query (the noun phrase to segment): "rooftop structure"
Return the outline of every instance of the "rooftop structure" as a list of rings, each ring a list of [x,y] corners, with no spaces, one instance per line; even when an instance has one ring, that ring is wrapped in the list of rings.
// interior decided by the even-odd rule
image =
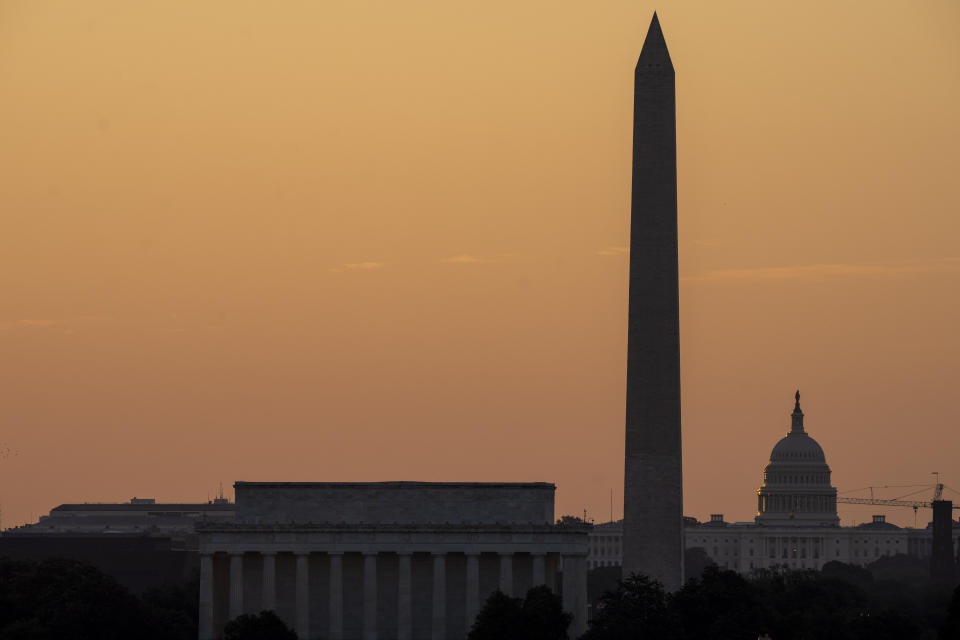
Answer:
[[[237,521],[247,523],[283,523],[287,522],[365,525],[392,524],[429,524],[553,525],[555,485],[548,483],[453,483],[418,482],[236,482]]]
[[[116,533],[149,534],[193,533],[195,523],[199,521],[232,521],[235,515],[235,505],[221,498],[202,503],[157,503],[155,499],[134,498],[124,503],[66,503],[53,508],[48,515],[43,516],[35,523],[5,530],[2,535],[28,535]]]

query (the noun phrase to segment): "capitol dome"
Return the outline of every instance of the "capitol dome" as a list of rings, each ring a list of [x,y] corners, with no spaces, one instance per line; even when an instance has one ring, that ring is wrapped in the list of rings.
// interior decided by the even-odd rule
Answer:
[[[764,468],[762,485],[758,490],[758,500],[757,523],[772,526],[838,526],[839,522],[836,509],[836,490],[830,483],[831,473],[822,448],[804,429],[803,419],[804,415],[800,408],[799,391],[795,395],[796,404],[791,417],[791,430],[773,447],[769,464]]]
[[[801,461],[826,463],[824,452],[818,443],[804,431],[792,432],[778,442],[772,450],[770,458],[771,462],[794,462]]]

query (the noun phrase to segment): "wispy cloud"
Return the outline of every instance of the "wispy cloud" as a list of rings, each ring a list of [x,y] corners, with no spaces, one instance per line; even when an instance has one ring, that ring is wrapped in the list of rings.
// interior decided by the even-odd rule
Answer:
[[[843,277],[873,277],[896,276],[930,273],[960,272],[960,258],[939,258],[941,259],[905,261],[886,263],[848,263],[804,265],[783,267],[765,267],[708,271],[703,274],[685,277],[680,279],[691,282],[735,282],[816,279]]]
[[[357,263],[346,263],[339,267],[328,269],[332,272],[340,273],[349,270],[373,270],[383,268],[386,264],[378,262],[359,262]]]
[[[61,324],[56,321],[47,319],[20,319],[20,320],[0,322],[0,330],[22,329],[29,328],[46,328],[55,326]]]
[[[629,247],[608,247],[608,248],[597,251],[595,255],[602,256],[613,256],[624,255],[629,254]]]
[[[77,331],[109,324],[116,321],[115,317],[104,315],[92,315],[88,314],[57,319],[43,318],[25,318],[14,320],[0,320],[0,331],[33,330],[45,330],[49,329],[71,334]]]
[[[709,248],[716,248],[722,246],[721,242],[714,240],[694,240],[693,243],[694,246]]]
[[[489,262],[489,260],[479,258],[469,254],[461,254],[441,260],[441,262],[447,263],[470,264]]]
[[[22,319],[17,322],[20,326],[31,327],[47,327],[54,326],[60,323],[54,320],[44,319]]]

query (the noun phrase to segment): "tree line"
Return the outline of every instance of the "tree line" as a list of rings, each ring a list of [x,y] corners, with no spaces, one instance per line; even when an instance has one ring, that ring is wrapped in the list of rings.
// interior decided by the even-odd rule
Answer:
[[[563,611],[560,597],[544,586],[536,587],[519,599],[494,591],[480,611],[466,640],[622,640],[644,638],[663,640],[753,640],[764,636],[776,640],[960,640],[960,586],[931,583],[914,559],[894,557],[864,568],[837,562],[827,563],[821,571],[780,569],[759,571],[748,577],[708,564],[676,593],[667,593],[660,584],[637,574],[620,581],[611,567],[591,571],[591,616],[587,632],[578,639],[569,637],[570,615]],[[92,565],[71,559],[13,560],[0,558],[0,640],[47,640],[67,638],[79,640],[194,640],[197,636],[198,580],[178,587],[155,588],[137,596]],[[225,640],[296,640],[296,634],[271,611],[230,620],[225,630]],[[598,593],[598,582],[608,586]]]

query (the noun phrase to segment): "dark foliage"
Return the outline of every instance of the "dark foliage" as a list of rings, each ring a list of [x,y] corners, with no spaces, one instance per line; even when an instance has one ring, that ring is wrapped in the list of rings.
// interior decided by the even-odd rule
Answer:
[[[607,592],[616,591],[623,576],[621,565],[596,567],[588,571],[587,580],[587,596],[591,614],[600,605],[602,596]],[[685,582],[700,578],[708,568],[717,566],[702,547],[692,547],[684,551]]]
[[[149,589],[142,595],[141,600],[150,612],[152,617],[160,623],[161,627],[168,630],[166,637],[173,639],[192,640],[197,637],[199,612],[199,572],[196,571],[190,581],[184,585],[157,587]]]
[[[520,637],[520,633],[523,603],[521,599],[508,596],[498,589],[489,596],[479,613],[468,635],[468,640],[494,640],[498,639],[509,640]]]
[[[670,599],[669,604],[679,622],[680,637],[685,638],[711,638],[717,640],[744,638],[744,631],[749,629],[759,632],[767,627],[769,618],[761,601],[759,589],[735,572],[721,570],[714,566],[707,566],[701,577],[690,581]],[[754,633],[755,638],[760,633]]]
[[[278,617],[274,611],[262,611],[259,615],[244,614],[227,623],[224,630],[224,640],[297,640],[297,634],[292,630]]]
[[[589,570],[587,576],[587,594],[588,602],[595,606],[600,600],[604,593],[616,590],[618,585],[622,578],[622,568],[619,566],[606,566],[602,567],[597,567]]]
[[[646,577],[633,574],[625,580],[621,581],[616,591],[608,592],[601,598],[587,632],[582,636],[580,640],[632,640],[636,638],[655,638],[665,640],[679,638],[678,622],[668,606],[667,597],[661,584]]]
[[[824,564],[821,571],[821,575],[825,578],[829,578],[836,579],[865,588],[872,584],[873,580],[873,575],[869,570],[858,566],[837,561],[831,561]]]
[[[659,584],[641,576],[633,576],[602,597],[583,640],[625,640],[629,638],[751,640],[766,634],[777,640],[931,640],[960,639],[960,592],[954,592],[948,615],[947,600],[951,593],[928,582],[917,584],[911,562],[898,560],[867,569],[839,563],[828,563],[822,571],[791,571],[785,568],[758,571],[750,578],[714,567],[707,567],[700,578],[689,581],[675,594],[665,594]],[[879,576],[899,575],[897,580]]]
[[[487,600],[477,617],[468,635],[468,640],[567,640],[567,630],[573,617],[563,611],[560,598],[544,585],[529,589],[524,599],[510,597],[497,590]]]
[[[75,560],[54,558],[38,562],[0,559],[0,638],[7,640],[48,640],[68,638],[76,640],[127,640],[134,637],[149,640],[186,640],[197,636],[195,617],[184,617],[158,603],[147,604],[93,565]]]
[[[530,640],[564,640],[568,638],[567,631],[572,620],[572,616],[568,613],[564,612],[561,599],[545,585],[540,585],[529,590],[522,605],[521,624],[523,631],[523,638]]]
[[[807,638],[816,638],[826,640],[842,640],[850,637],[850,623],[867,613],[867,599],[862,589],[853,583],[834,578],[821,576],[812,570],[774,575],[756,582],[771,613],[770,627],[772,636],[778,640],[789,640]]]
[[[943,624],[940,628],[938,636],[939,640],[955,640],[960,638],[960,585],[953,592],[951,601],[948,610],[948,614]]]
[[[913,586],[924,586],[929,583],[930,569],[928,560],[904,554],[897,554],[892,556],[883,556],[869,565],[867,569],[876,581],[890,580]]]
[[[684,550],[684,582],[688,582],[700,578],[708,568],[717,566],[713,559],[709,556],[704,548],[700,547],[692,547]]]

